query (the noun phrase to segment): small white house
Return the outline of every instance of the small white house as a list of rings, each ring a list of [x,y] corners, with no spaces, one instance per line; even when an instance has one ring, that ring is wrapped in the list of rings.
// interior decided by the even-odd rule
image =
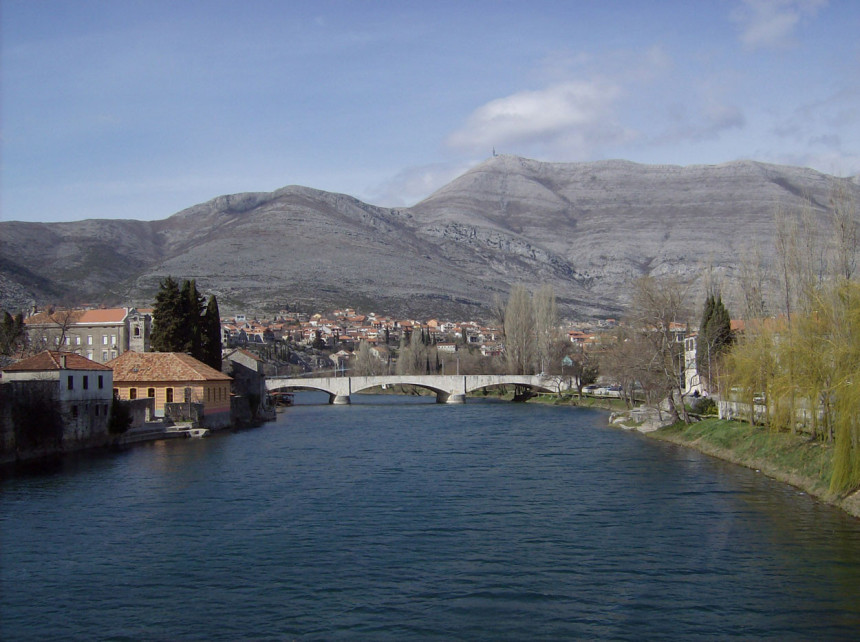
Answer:
[[[45,351],[2,369],[2,383],[20,387],[31,385],[48,386],[58,402],[63,419],[63,444],[84,444],[98,441],[106,437],[109,417],[113,396],[113,372],[111,368],[71,352]]]

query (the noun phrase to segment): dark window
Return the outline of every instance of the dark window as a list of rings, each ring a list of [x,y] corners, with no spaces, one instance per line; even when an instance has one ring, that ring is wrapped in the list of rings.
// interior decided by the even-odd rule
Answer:
[[[173,401],[173,388],[167,388],[166,391],[166,402],[168,403],[172,403]]]
[[[155,396],[155,389],[153,388],[148,388],[147,395],[150,398],[154,398]]]
[[[78,406],[74,404],[71,408],[71,413],[73,418],[77,418],[78,416]]]
[[[95,405],[95,416],[99,416],[99,405]]]
[[[67,376],[67,389],[69,390],[73,390],[74,388],[74,379],[72,375]]]
[[[103,379],[103,375],[99,375],[98,378],[98,387],[99,389],[103,389],[103,383],[104,383]]]
[[[136,399],[137,397],[137,389],[135,388],[130,388],[129,391],[129,399]]]
[[[139,337],[140,335],[140,330],[139,326],[135,326],[134,331],[134,335],[135,337]]]
[[[82,386],[84,390],[88,390],[88,376],[84,375],[86,376],[83,376],[83,386]]]

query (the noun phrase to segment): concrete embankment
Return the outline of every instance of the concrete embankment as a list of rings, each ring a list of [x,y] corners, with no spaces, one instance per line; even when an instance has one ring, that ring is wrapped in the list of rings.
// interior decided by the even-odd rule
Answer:
[[[843,495],[832,493],[829,488],[832,473],[833,451],[832,444],[811,440],[806,436],[772,431],[760,426],[752,426],[746,423],[709,418],[689,425],[675,424],[646,432],[649,437],[696,449],[702,453],[754,469],[774,479],[791,485],[822,501],[840,508],[860,519],[860,488]]]

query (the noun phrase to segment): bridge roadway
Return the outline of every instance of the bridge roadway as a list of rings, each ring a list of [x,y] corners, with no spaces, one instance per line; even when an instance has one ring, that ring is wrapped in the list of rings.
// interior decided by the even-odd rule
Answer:
[[[541,391],[554,392],[558,391],[558,378],[538,375],[384,375],[382,376],[361,376],[302,378],[274,377],[265,379],[268,391],[281,390],[315,390],[325,392],[329,395],[329,402],[333,404],[349,404],[351,394],[376,387],[395,385],[411,385],[435,391],[437,403],[464,403],[468,393],[487,387],[501,385],[518,385]]]

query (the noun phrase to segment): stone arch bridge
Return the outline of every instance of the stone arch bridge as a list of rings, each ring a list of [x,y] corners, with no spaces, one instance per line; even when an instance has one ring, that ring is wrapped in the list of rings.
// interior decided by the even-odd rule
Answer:
[[[283,390],[315,390],[327,393],[331,404],[350,404],[350,395],[375,387],[399,385],[409,385],[428,389],[436,393],[437,403],[464,403],[467,393],[489,387],[503,385],[512,385],[525,387],[529,389],[554,393],[559,390],[559,378],[536,375],[385,375],[381,376],[359,376],[304,378],[274,377],[265,379],[268,391]]]

